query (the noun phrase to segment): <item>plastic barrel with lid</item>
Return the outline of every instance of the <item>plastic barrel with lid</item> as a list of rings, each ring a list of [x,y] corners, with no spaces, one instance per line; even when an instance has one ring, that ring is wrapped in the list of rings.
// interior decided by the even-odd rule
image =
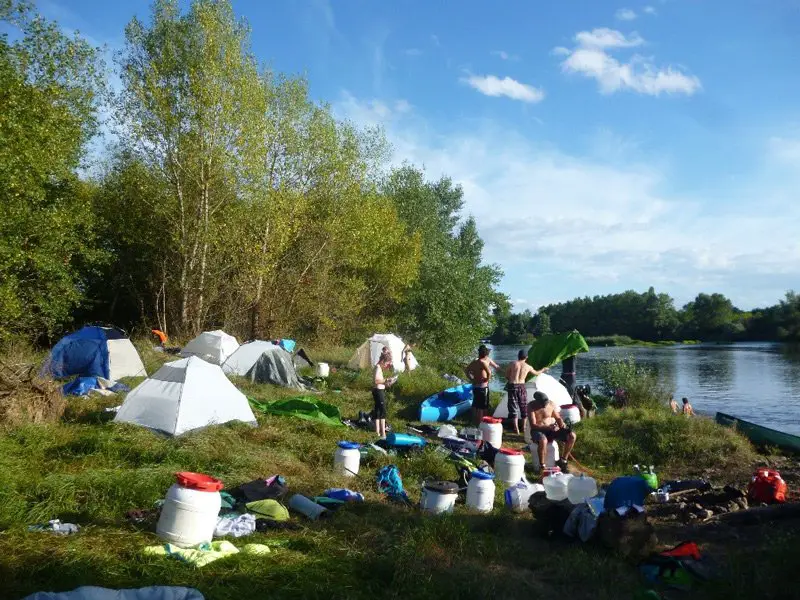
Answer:
[[[431,514],[439,514],[452,512],[457,498],[459,487],[454,482],[446,481],[428,481],[423,484],[420,505],[421,511]]]
[[[168,491],[156,528],[157,535],[166,541],[182,547],[188,547],[212,541],[221,505],[221,498],[219,492],[223,487],[222,482],[207,475],[190,472],[180,472],[175,474],[176,482]]]
[[[502,445],[503,432],[502,419],[487,416],[482,419],[479,428],[482,433],[483,441],[489,443],[495,448],[499,449]]]
[[[494,459],[494,468],[497,479],[508,485],[517,483],[524,478],[524,471],[525,459],[522,451],[516,450],[509,448],[501,448]]]
[[[337,472],[346,476],[353,477],[359,472],[361,455],[360,448],[360,444],[354,442],[344,441],[340,441],[337,446],[334,456],[334,470]]]
[[[466,496],[466,505],[470,508],[482,512],[489,512],[493,509],[495,496],[494,474],[476,470],[471,473],[471,477],[468,484]]]

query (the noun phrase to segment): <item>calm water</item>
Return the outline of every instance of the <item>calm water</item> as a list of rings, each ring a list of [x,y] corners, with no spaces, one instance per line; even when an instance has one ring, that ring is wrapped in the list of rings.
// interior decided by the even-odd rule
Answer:
[[[633,355],[639,363],[653,367],[674,392],[676,399],[688,397],[696,412],[711,415],[721,411],[770,427],[800,435],[800,353],[797,349],[771,343],[736,343],[732,344],[709,344],[656,348],[634,347],[612,348],[591,348],[589,353],[579,355],[577,362],[578,384],[591,384],[593,392],[599,392],[598,366],[608,359]],[[502,363],[515,359],[519,347],[498,346],[493,349],[492,356],[495,361]],[[552,367],[552,374],[558,378],[560,366]]]

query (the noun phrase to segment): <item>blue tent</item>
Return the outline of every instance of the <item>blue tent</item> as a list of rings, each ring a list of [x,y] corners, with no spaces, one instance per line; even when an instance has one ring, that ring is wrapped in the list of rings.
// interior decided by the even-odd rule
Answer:
[[[54,346],[48,359],[42,369],[42,374],[58,378],[63,378],[75,375],[84,376],[98,376],[110,379],[110,370],[108,340],[126,339],[124,333],[116,329],[96,326],[86,326],[81,329],[64,337]]]

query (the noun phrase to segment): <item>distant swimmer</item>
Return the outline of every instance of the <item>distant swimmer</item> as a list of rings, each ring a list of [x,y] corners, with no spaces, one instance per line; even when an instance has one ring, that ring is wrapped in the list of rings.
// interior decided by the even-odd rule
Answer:
[[[682,400],[683,406],[682,410],[682,414],[687,417],[692,416],[695,414],[691,405],[689,402],[688,398],[684,397]]]

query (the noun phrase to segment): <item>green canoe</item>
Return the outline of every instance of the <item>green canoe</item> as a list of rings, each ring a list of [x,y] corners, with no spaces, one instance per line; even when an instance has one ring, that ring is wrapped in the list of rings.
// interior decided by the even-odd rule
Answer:
[[[782,449],[800,453],[800,436],[794,435],[769,428],[723,413],[717,411],[715,419],[718,424],[734,428],[757,445],[765,445],[774,446]]]

